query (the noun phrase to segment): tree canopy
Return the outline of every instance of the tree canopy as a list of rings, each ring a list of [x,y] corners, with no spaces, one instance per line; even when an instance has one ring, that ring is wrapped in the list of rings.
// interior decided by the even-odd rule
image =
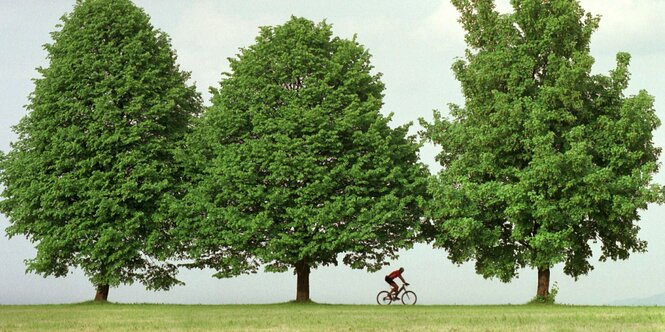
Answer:
[[[464,58],[456,61],[452,68],[462,87],[466,105],[451,105],[449,119],[436,112],[433,124],[422,122],[425,127],[424,136],[442,148],[437,158],[443,169],[432,181],[429,188],[434,198],[426,214],[434,221],[429,236],[436,246],[447,250],[452,261],[458,263],[475,260],[477,274],[507,281],[516,276],[519,268],[532,267],[539,271],[538,296],[548,296],[549,268],[563,262],[565,273],[576,278],[591,271],[592,243],[600,243],[600,259],[627,259],[631,252],[646,251],[646,243],[638,238],[639,211],[657,199],[658,186],[651,184],[652,176],[658,169],[657,160],[661,150],[653,145],[653,132],[660,124],[653,108],[654,98],[644,91],[632,96],[623,95],[629,81],[629,53],[617,53],[617,66],[607,75],[591,74],[594,59],[589,53],[589,41],[600,20],[585,11],[576,0],[547,1],[539,0],[512,1],[513,13],[501,14],[496,11],[492,0],[452,0],[461,15],[460,22],[466,31],[467,50]]]
[[[192,184],[180,210],[179,235],[192,262],[190,266],[214,268],[219,278],[255,271],[263,264],[268,272],[283,272],[293,268],[298,276],[297,300],[309,300],[309,271],[321,265],[338,264],[339,255],[343,253],[343,262],[354,268],[379,269],[388,259],[395,258],[399,249],[411,246],[419,230],[423,199],[426,189],[427,170],[418,160],[419,142],[407,134],[409,125],[390,128],[390,117],[380,114],[384,87],[378,74],[373,74],[368,51],[356,41],[333,37],[330,24],[293,17],[282,26],[262,27],[254,45],[241,49],[237,57],[230,60],[231,73],[225,73],[218,89],[213,89],[212,106],[206,110],[181,155]]]
[[[19,137],[0,163],[0,180],[4,187],[0,209],[11,221],[6,233],[10,236],[24,235],[36,244],[37,256],[27,261],[28,270],[46,276],[65,276],[74,267],[80,267],[98,289],[97,299],[106,300],[109,287],[138,281],[153,289],[167,289],[177,283],[175,265],[164,262],[170,250],[167,238],[170,223],[162,196],[175,190],[181,177],[174,163],[173,149],[189,129],[192,116],[200,113],[200,96],[193,87],[186,84],[189,75],[179,69],[167,35],[151,26],[147,15],[128,0],[88,0],[77,2],[72,12],[63,16],[59,30],[52,33],[53,43],[45,45],[49,61],[47,68],[37,68],[42,77],[37,79],[27,107],[29,112],[14,129]]]

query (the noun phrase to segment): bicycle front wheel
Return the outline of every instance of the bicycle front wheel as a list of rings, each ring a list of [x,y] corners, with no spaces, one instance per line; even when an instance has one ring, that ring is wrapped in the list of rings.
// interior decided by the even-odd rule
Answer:
[[[380,291],[377,295],[377,303],[380,305],[388,305],[392,302],[392,298],[391,294],[387,291]]]
[[[404,305],[413,305],[417,302],[417,298],[416,294],[412,291],[407,291],[402,295],[401,300]]]

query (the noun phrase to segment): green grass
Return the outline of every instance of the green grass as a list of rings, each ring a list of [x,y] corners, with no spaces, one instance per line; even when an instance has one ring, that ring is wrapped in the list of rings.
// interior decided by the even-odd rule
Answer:
[[[524,306],[380,306],[300,304],[250,305],[170,305],[148,304],[104,304],[85,303],[66,305],[0,306],[0,331],[233,331],[427,331],[646,331],[665,330],[665,307],[604,307],[528,305]]]

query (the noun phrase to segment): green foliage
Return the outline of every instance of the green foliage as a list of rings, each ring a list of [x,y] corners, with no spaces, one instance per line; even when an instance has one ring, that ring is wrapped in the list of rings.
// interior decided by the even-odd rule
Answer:
[[[344,253],[343,262],[352,267],[376,271],[389,259],[395,258],[398,250],[412,245],[418,232],[428,173],[418,159],[419,146],[414,137],[407,136],[408,125],[392,129],[388,124],[391,119],[380,114],[384,86],[377,75],[371,74],[370,54],[355,41],[332,37],[331,26],[324,22],[317,24],[302,18],[292,18],[282,26],[262,28],[255,44],[241,50],[236,59],[230,59],[231,73],[225,74],[218,90],[213,90],[212,105],[200,120],[180,155],[193,185],[181,203],[177,237],[181,238],[194,267],[211,267],[217,271],[217,278],[255,271],[263,263],[267,271],[282,272],[299,264],[306,268],[338,263],[338,255]]]
[[[654,98],[644,91],[626,98],[623,93],[629,82],[628,66],[630,57],[626,52],[617,54],[617,67],[607,75],[591,75],[593,59],[589,54],[589,41],[600,20],[584,11],[576,0],[550,1],[534,0],[512,1],[514,13],[498,14],[491,0],[455,0],[466,34],[468,49],[464,59],[457,60],[452,68],[462,87],[466,102],[464,106],[450,105],[450,120],[435,112],[433,123],[425,123],[424,137],[443,148],[437,159],[444,168],[431,182],[429,188],[434,198],[427,214],[435,222],[428,235],[436,247],[445,248],[453,262],[460,263],[475,259],[477,272],[485,277],[497,277],[504,281],[511,280],[523,266],[545,269],[563,261],[565,274],[576,277],[591,271],[592,243],[601,242],[600,259],[627,259],[631,252],[644,252],[647,244],[638,238],[639,211],[658,198],[660,187],[649,183],[658,168],[657,160],[661,150],[653,145],[653,132],[660,124],[653,108]]]
[[[166,237],[170,221],[165,217],[168,210],[161,198],[164,194],[176,190],[180,176],[174,162],[173,149],[188,130],[192,116],[200,112],[200,97],[193,87],[185,85],[189,75],[179,70],[167,36],[150,25],[148,16],[128,0],[88,0],[78,2],[72,12],[63,16],[59,30],[52,33],[53,43],[45,45],[49,61],[48,68],[38,68],[41,78],[35,80],[35,88],[30,97],[29,112],[14,129],[19,137],[0,163],[0,181],[4,186],[0,210],[8,216],[11,224],[7,229],[8,236],[24,235],[36,244],[37,256],[27,261],[27,270],[46,276],[66,276],[72,267],[80,267],[95,285],[116,285],[138,281],[153,289],[166,289],[176,283],[177,266],[162,262],[171,250]]]
[[[556,303],[556,297],[558,293],[559,288],[558,287],[558,283],[554,282],[547,296],[540,296],[538,295],[528,302],[528,304],[546,304],[551,305]]]

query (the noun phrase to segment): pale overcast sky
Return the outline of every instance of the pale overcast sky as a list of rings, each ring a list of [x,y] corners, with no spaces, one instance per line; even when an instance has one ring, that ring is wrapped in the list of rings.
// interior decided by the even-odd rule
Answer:
[[[283,24],[292,15],[305,17],[314,21],[326,19],[337,36],[351,38],[354,33],[373,55],[372,62],[386,85],[383,113],[394,113],[394,126],[416,120],[420,117],[431,118],[432,109],[447,110],[447,103],[463,103],[459,85],[449,70],[454,58],[462,56],[465,46],[455,10],[448,0],[406,1],[400,0],[338,1],[308,0],[259,1],[237,0],[214,1],[210,0],[134,0],[150,15],[152,24],[170,35],[182,69],[191,71],[193,80],[208,104],[210,86],[217,86],[223,72],[228,70],[227,58],[235,56],[238,49],[252,44],[260,26]],[[486,280],[474,273],[473,262],[457,267],[448,261],[445,252],[420,244],[414,249],[403,253],[398,261],[376,274],[341,266],[316,269],[311,276],[311,296],[314,301],[324,303],[374,303],[375,294],[386,287],[383,277],[390,269],[402,266],[406,269],[405,276],[423,304],[471,304],[526,303],[536,292],[536,271],[523,269],[519,278],[507,284],[494,280]],[[665,117],[665,0],[581,0],[582,7],[593,13],[602,15],[600,26],[592,39],[591,51],[596,60],[594,72],[605,73],[613,67],[616,53],[623,50],[632,54],[631,78],[628,95],[644,89],[656,97],[656,111],[662,121]],[[0,0],[0,150],[7,152],[16,136],[11,129],[26,113],[27,96],[33,91],[32,78],[36,77],[35,67],[48,65],[42,45],[51,41],[50,36],[61,16],[73,8],[74,0]],[[607,304],[626,299],[648,297],[665,292],[665,225],[662,220],[665,207],[653,205],[642,213],[640,237],[649,242],[648,253],[634,255],[627,261],[599,263],[594,256],[595,270],[576,281],[564,275],[561,266],[553,268],[552,279],[559,287],[558,302],[572,304]],[[188,284],[166,292],[148,292],[139,284],[110,289],[109,300],[115,302],[200,303],[269,303],[290,301],[295,298],[296,280],[291,273],[274,274],[268,273],[219,280],[211,277],[211,271],[183,270],[179,277]],[[9,222],[0,214],[0,304],[70,303],[91,300],[94,296],[94,288],[79,270],[64,278],[46,278],[25,272],[23,260],[34,257],[35,251],[31,243],[20,236],[9,240],[3,233]],[[440,168],[432,161],[437,149],[430,146],[423,149],[422,158],[435,172]],[[656,133],[655,141],[658,146],[665,147],[665,131],[661,128]],[[510,11],[509,0],[498,0],[497,5],[501,11]],[[662,171],[654,180],[665,183]]]

